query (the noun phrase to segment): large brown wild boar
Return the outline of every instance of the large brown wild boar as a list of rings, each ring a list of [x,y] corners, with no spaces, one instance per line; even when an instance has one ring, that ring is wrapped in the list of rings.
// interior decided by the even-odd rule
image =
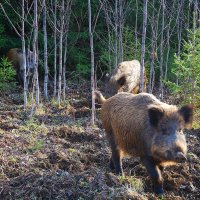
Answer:
[[[23,86],[24,82],[24,64],[25,64],[23,56],[22,50],[18,48],[13,48],[8,51],[6,56],[10,62],[11,62],[17,73],[18,79],[21,85]],[[27,82],[29,82],[29,80],[34,71],[34,67],[33,52],[27,50],[26,54],[27,56],[26,64],[27,78],[28,76]]]
[[[126,61],[119,63],[119,65],[114,69],[108,82],[106,86],[106,95],[108,96],[112,96],[119,92],[129,92],[135,94],[139,93],[140,75],[140,62],[137,60],[133,60],[131,61]],[[144,70],[144,88],[146,92],[146,74]]]
[[[121,158],[125,155],[136,156],[140,157],[147,170],[150,174],[153,184],[154,192],[159,195],[163,194],[162,179],[162,174],[161,174],[163,167],[181,162],[186,160],[187,146],[185,136],[183,133],[183,129],[192,125],[193,109],[191,105],[186,105],[179,109],[173,105],[169,105],[160,101],[155,96],[146,93],[134,94],[121,92],[106,100],[100,92],[96,91],[95,96],[102,105],[100,116],[110,144],[112,152],[112,155],[110,161],[110,168],[115,170],[117,174],[123,174]]]

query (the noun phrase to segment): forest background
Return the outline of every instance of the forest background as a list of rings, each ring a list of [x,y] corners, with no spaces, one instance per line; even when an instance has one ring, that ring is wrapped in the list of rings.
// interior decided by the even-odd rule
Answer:
[[[137,59],[141,62],[141,68],[146,70],[148,82],[146,90],[165,102],[179,106],[186,103],[194,104],[194,120],[192,129],[185,131],[188,144],[188,162],[167,169],[163,172],[165,196],[161,199],[200,199],[200,139],[199,135],[200,125],[200,6],[199,0],[87,0],[5,0],[0,2],[0,192],[0,199],[79,199],[158,199],[152,192],[150,177],[138,159],[128,158],[123,159],[123,165],[125,176],[115,176],[108,167],[109,159],[111,154],[99,116],[99,105],[95,110],[95,103],[93,93],[96,88],[104,93],[107,76],[122,61]],[[24,86],[20,86],[16,78],[16,72],[5,56],[10,48],[21,48],[25,56],[25,48],[33,51],[35,68],[32,87],[28,88],[25,81]]]
[[[197,92],[199,88],[199,79],[198,77],[200,69],[199,60],[199,32],[198,27],[200,26],[199,15],[199,4],[197,0],[191,1],[167,1],[163,0],[143,1],[138,0],[122,1],[93,0],[91,3],[91,25],[94,55],[94,66],[91,67],[91,52],[89,32],[88,13],[88,2],[79,0],[60,1],[13,1],[5,0],[1,5],[0,30],[0,56],[3,57],[10,48],[22,47],[22,34],[24,30],[25,47],[33,50],[35,41],[37,48],[39,75],[40,79],[54,80],[54,98],[57,92],[61,94],[61,86],[58,82],[58,91],[56,91],[56,81],[62,82],[62,86],[66,89],[67,81],[83,78],[90,79],[91,75],[91,68],[94,68],[94,79],[97,81],[104,81],[107,73],[111,74],[111,71],[122,61],[136,59],[141,60],[142,67],[146,68],[148,80],[148,91],[152,93],[156,90],[160,92],[162,98],[165,86],[173,92],[181,93],[186,101],[192,101],[197,102],[198,98]],[[37,12],[34,11],[34,3],[37,2]],[[37,32],[34,24],[37,20]],[[47,93],[44,88],[44,94],[47,98]],[[24,24],[24,29],[22,32],[22,21]],[[24,18],[21,16],[24,10]],[[34,17],[37,13],[37,19]]]

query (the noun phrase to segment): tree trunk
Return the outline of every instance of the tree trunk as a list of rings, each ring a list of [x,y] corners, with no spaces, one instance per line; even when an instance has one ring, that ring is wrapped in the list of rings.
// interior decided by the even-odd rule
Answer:
[[[48,99],[48,72],[49,74],[48,70],[48,66],[47,59],[48,59],[47,54],[47,36],[46,21],[46,17],[47,11],[46,4],[45,0],[44,1],[43,16],[43,23],[44,39],[44,68],[45,72],[44,83],[44,96],[47,101]]]
[[[180,5],[178,2],[179,9],[178,16],[178,23],[177,27],[178,25],[177,29],[178,33],[177,32],[178,38],[178,47],[177,56],[180,57],[181,49],[182,34],[182,22],[181,15],[182,7],[182,3],[183,1],[181,0],[181,1]],[[176,79],[176,83],[177,87],[179,84],[179,80],[177,75]]]
[[[54,9],[54,90],[53,94],[54,98],[56,97],[57,89],[57,65],[56,67],[57,63],[57,24],[56,26],[57,22],[57,16],[56,18],[57,10],[57,0],[55,0]]]
[[[114,35],[114,68],[116,68],[118,63],[118,51],[117,53],[118,49],[117,51],[118,47],[117,49],[118,39],[117,40],[118,36],[118,0],[115,0],[115,14],[114,18],[115,22]]]
[[[162,0],[162,25],[161,32],[160,47],[160,77],[159,81],[160,81],[159,86],[160,96],[162,100],[163,98],[163,54],[164,38],[164,33],[165,17],[165,0]]]
[[[111,65],[112,67],[111,60],[111,35],[110,31],[111,33],[109,23],[107,22],[108,37],[108,52],[109,66],[109,74],[111,75],[112,69]]]
[[[119,21],[118,19],[119,23],[119,59],[118,63],[122,62],[123,60],[123,14],[122,16],[123,12],[123,9],[122,0],[119,0]]]
[[[136,8],[135,23],[135,45],[134,54],[136,59],[137,55],[137,51],[138,45],[138,40],[137,35],[138,37],[137,32],[137,28],[138,14],[138,0],[136,0]]]
[[[168,68],[168,64],[170,49],[170,33],[171,23],[173,19],[173,16],[169,17],[169,22],[167,28],[167,34],[166,38],[167,36],[167,42],[166,40],[167,46],[167,52],[165,66],[165,70],[164,79],[167,80]],[[173,1],[172,9],[170,9],[170,11],[173,15],[173,13],[175,7],[175,3],[177,2]]]
[[[149,85],[148,92],[151,93],[153,92],[155,77],[155,71],[154,67],[155,53],[156,49],[155,48],[155,44],[156,40],[155,35],[155,12],[153,8],[152,14],[151,27],[152,34],[151,35],[151,49],[150,64],[150,72]],[[152,7],[154,8],[155,2],[154,0],[152,2]]]
[[[68,37],[69,25],[71,14],[71,10],[72,0],[69,0],[67,3],[67,9],[66,7],[67,13],[66,11],[65,27],[65,38],[64,53],[64,58],[63,73],[63,98],[65,101],[66,93],[66,72],[67,58],[68,42]]]
[[[67,39],[67,33],[66,35],[64,49],[64,58],[63,73],[63,99],[65,102],[66,94],[66,69],[67,55],[67,41],[68,37]]]
[[[179,57],[181,52],[181,48],[182,34],[182,15],[183,9],[182,11],[183,4],[183,0],[181,0],[180,5],[179,3],[180,8],[180,12],[178,20],[178,30],[177,28],[178,32],[178,50],[177,54]]]
[[[144,90],[144,67],[145,51],[145,46],[146,34],[147,18],[147,5],[148,1],[147,3],[148,0],[144,0],[143,3],[143,26],[142,41],[141,56],[141,63],[140,78],[140,92],[143,92]]]
[[[24,24],[25,18],[24,20],[25,15],[24,11],[25,5],[24,0],[22,0],[22,34],[21,32],[22,46],[23,55],[24,65],[24,109],[26,109],[27,105],[27,88],[28,90],[27,83],[27,78],[26,73],[27,75],[26,69],[27,69],[26,65],[27,67],[26,58],[25,42],[24,33]]]
[[[108,63],[109,75],[111,75],[112,69],[111,53],[112,47],[112,43],[111,43],[112,41],[111,32],[112,34],[111,29],[113,25],[111,21],[110,16],[108,14],[108,9],[106,4],[106,0],[105,2],[103,2],[100,0],[100,1],[102,5],[103,10],[105,15],[107,28],[108,38]]]
[[[63,48],[62,50],[63,36],[64,20],[64,0],[62,0],[62,3],[60,15],[60,31],[59,46],[59,69],[58,84],[58,103],[60,107],[61,99],[61,89],[62,73],[62,56],[63,50],[62,52]]]
[[[35,83],[36,99],[36,106],[39,106],[39,88],[38,71],[38,65],[37,48],[38,32],[38,25],[37,8],[38,4],[37,0],[34,0],[34,31],[33,42],[33,46],[34,62],[35,67],[34,74]]]
[[[95,121],[95,100],[94,96],[95,97],[94,93],[95,87],[95,82],[94,65],[94,57],[93,42],[93,38],[91,19],[91,5],[90,0],[88,0],[88,13],[89,29],[90,42],[91,54],[91,84],[92,100],[92,109],[91,124],[94,125]]]
[[[200,26],[200,8],[198,6],[199,2],[198,4],[198,0],[194,0],[194,10],[195,14],[196,26],[198,29]]]

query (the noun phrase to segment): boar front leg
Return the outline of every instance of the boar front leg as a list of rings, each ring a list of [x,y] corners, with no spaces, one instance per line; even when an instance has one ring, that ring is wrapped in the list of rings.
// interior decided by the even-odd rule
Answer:
[[[122,165],[121,159],[120,152],[117,147],[115,143],[114,138],[110,137],[109,140],[110,145],[111,147],[112,155],[110,159],[110,165],[109,165],[112,171],[114,168],[117,175],[121,175],[123,174]]]
[[[142,161],[145,166],[151,177],[152,182],[153,184],[153,188],[155,193],[160,196],[161,195],[164,193],[163,188],[163,182],[161,172],[159,168],[156,164],[152,157],[145,157],[141,158]]]

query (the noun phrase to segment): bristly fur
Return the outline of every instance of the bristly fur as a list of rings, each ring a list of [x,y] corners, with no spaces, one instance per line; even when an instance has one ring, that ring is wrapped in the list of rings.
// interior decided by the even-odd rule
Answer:
[[[123,174],[122,163],[122,157],[125,155],[140,157],[147,170],[150,174],[153,184],[155,193],[159,195],[163,194],[162,180],[163,180],[161,171],[164,166],[176,164],[178,162],[184,162],[186,159],[187,145],[185,136],[182,131],[188,123],[192,122],[192,108],[189,106],[183,106],[180,110],[175,106],[164,103],[159,100],[154,96],[146,93],[134,94],[123,92],[117,94],[106,100],[100,92],[96,92],[96,97],[102,105],[100,116],[111,148],[112,154],[110,161],[110,168],[115,170],[116,174]]]
[[[100,92],[96,92],[96,96],[98,100],[102,105],[101,112],[101,119],[106,132],[109,137],[113,137],[116,145],[118,149],[126,154],[134,156],[142,156],[146,154],[153,156],[151,151],[152,145],[156,145],[156,150],[159,149],[163,152],[170,149],[174,145],[168,146],[165,145],[170,141],[162,142],[162,147],[159,146],[159,140],[153,141],[155,134],[159,135],[160,140],[168,137],[163,136],[159,131],[166,129],[166,134],[172,128],[167,126],[177,126],[181,123],[185,126],[184,120],[179,120],[183,118],[180,116],[179,111],[177,107],[173,105],[169,105],[160,101],[154,96],[150,94],[145,93],[135,94],[136,95],[124,92],[119,93],[112,97],[106,100]],[[152,110],[153,107],[158,108],[162,111],[162,116],[157,116],[152,120],[150,119],[149,110]],[[188,148],[184,148],[184,152]],[[187,144],[185,143],[183,146]]]
[[[124,61],[118,64],[118,65],[113,71],[109,81],[106,87],[106,93],[108,96],[112,96],[119,92],[129,92],[135,94],[139,93],[140,75],[140,62],[137,60],[132,60],[130,61]],[[144,70],[144,91],[146,91],[146,85],[147,81],[145,69]]]

